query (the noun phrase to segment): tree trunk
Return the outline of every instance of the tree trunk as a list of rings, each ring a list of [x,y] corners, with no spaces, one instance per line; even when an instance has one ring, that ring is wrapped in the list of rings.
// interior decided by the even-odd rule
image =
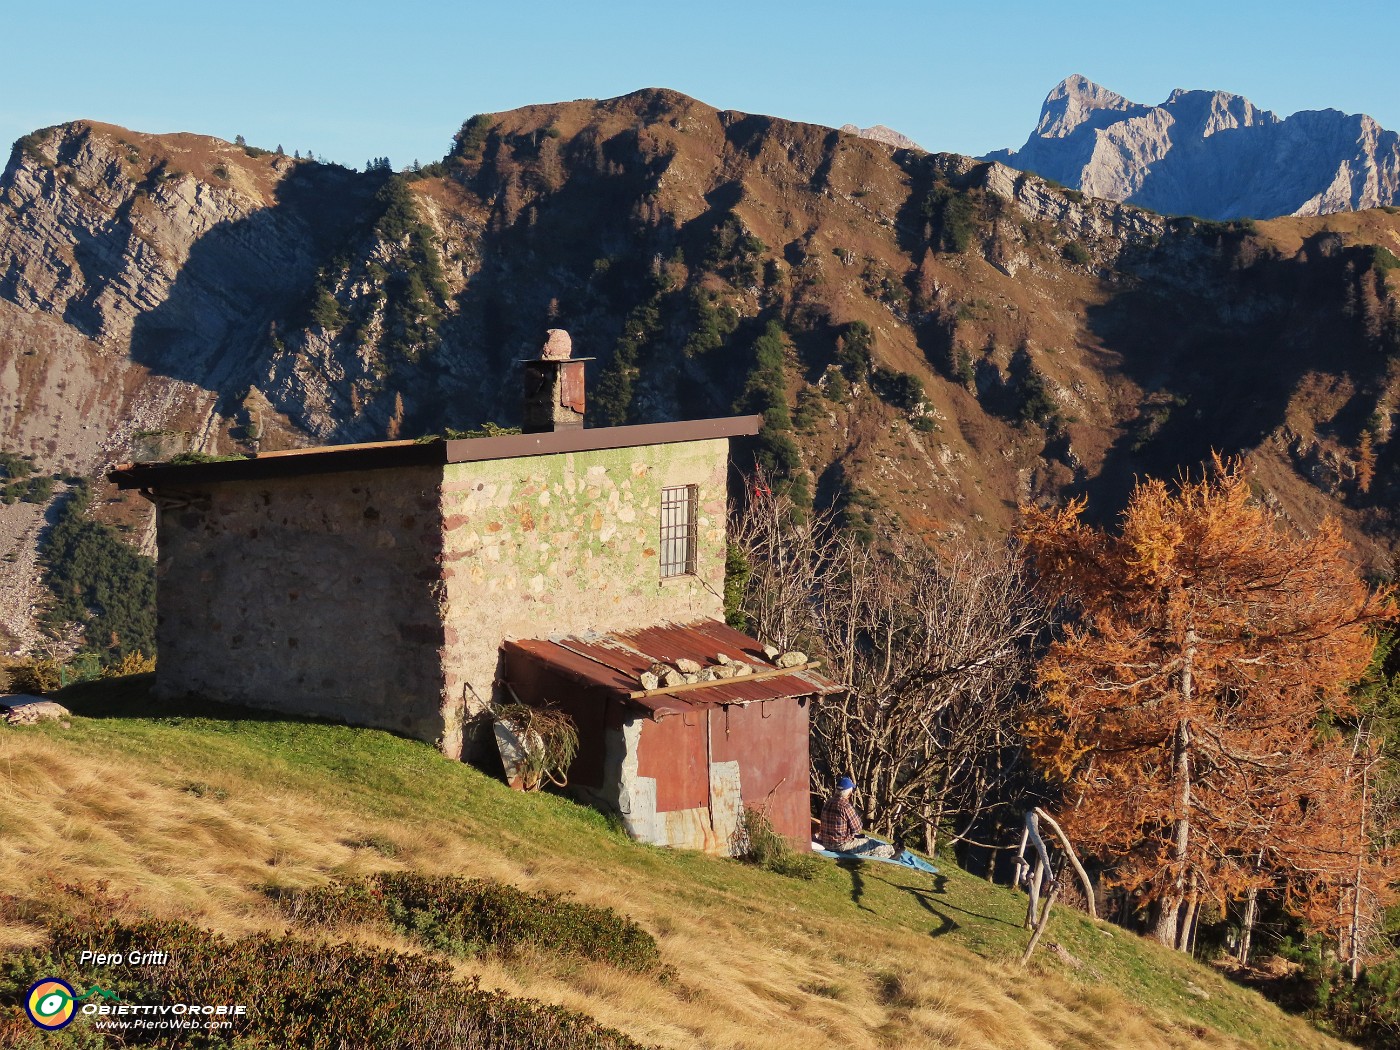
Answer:
[[[1026,929],[1032,928],[1036,921],[1036,907],[1044,875],[1051,872],[1049,855],[1038,828],[1039,817],[1037,808],[1026,811],[1024,822],[1025,831],[1031,845],[1035,848],[1038,859],[1031,888],[1031,898],[1026,923]]]
[[[1191,791],[1190,736],[1187,710],[1183,710],[1182,718],[1178,723],[1173,744],[1173,778],[1177,792],[1172,844],[1170,855],[1172,874],[1172,886],[1162,901],[1154,933],[1158,942],[1168,947],[1179,947],[1179,914],[1186,897],[1186,872],[1190,840]],[[1193,627],[1186,630],[1180,686],[1184,707],[1189,709],[1194,693],[1193,667],[1197,636]]]
[[[1039,895],[1043,877],[1046,869],[1042,861],[1038,860],[1029,885],[1029,895],[1027,915],[1024,925],[1024,929],[1031,929],[1035,926],[1039,903]]]
[[[1242,966],[1248,965],[1252,942],[1252,936],[1257,916],[1258,887],[1251,887],[1247,892],[1241,935],[1237,953],[1237,962]]]
[[[1183,917],[1181,928],[1178,932],[1177,950],[1192,954],[1200,899],[1199,890],[1193,875],[1189,898]]]
[[[1094,889],[1090,880],[1066,834],[1059,824],[1045,811],[1036,806],[1034,812],[1046,821],[1059,839],[1069,861],[1080,879],[1082,888],[1086,898],[1086,907],[1091,918],[1098,918]]]
[[[1153,930],[1153,936],[1162,945],[1175,948],[1179,914],[1181,910],[1182,900],[1180,896],[1168,895],[1155,903],[1156,913]]]
[[[1360,821],[1360,833],[1358,837],[1358,851],[1353,888],[1352,910],[1350,923],[1349,970],[1351,980],[1355,982],[1359,979],[1361,943],[1360,929],[1363,870],[1366,845],[1366,809],[1368,798],[1368,778],[1369,766],[1363,766]]]
[[[1026,880],[1030,867],[1025,858],[1025,852],[1028,844],[1029,834],[1028,830],[1024,826],[1017,850],[1013,875],[1013,886],[1019,889]]]
[[[934,816],[934,822],[931,831],[930,845],[927,852],[932,857],[937,839],[939,829],[946,814],[946,784],[944,789],[940,791]],[[930,831],[925,831],[927,837]]]
[[[1050,917],[1052,907],[1060,891],[1061,883],[1057,879],[1046,901],[1044,910],[1035,925],[1033,933],[1023,955],[1020,960],[1020,965],[1025,966],[1028,962],[1038,943]]]

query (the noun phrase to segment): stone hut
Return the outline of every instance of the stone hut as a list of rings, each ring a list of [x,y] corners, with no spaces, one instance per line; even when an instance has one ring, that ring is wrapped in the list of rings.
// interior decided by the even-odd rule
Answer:
[[[722,633],[729,439],[757,433],[761,419],[749,417],[590,429],[584,427],[583,365],[553,333],[544,355],[525,363],[525,433],[463,440],[403,441],[300,449],[220,462],[126,464],[111,473],[120,487],[139,490],[157,506],[158,696],[191,696],[381,728],[434,743],[449,757],[477,757],[482,740],[465,732],[473,717],[515,692],[524,702],[556,704],[571,712],[588,746],[579,758],[590,765],[579,781],[591,798],[621,810],[639,839],[724,850],[736,799],[763,801],[784,783],[785,831],[796,843],[808,841],[806,698],[830,688],[804,668],[776,675],[759,642],[730,631],[677,655],[665,647],[647,653],[647,666],[594,664],[606,680],[587,680],[551,659],[574,639],[616,638],[651,627]],[[753,680],[740,691],[718,679],[671,695],[646,688],[653,663],[684,657],[711,665],[723,659],[748,664]],[[740,722],[787,757],[746,778],[737,771],[734,747],[717,749],[679,730],[705,723],[704,738],[712,743],[720,716],[726,741]],[[647,774],[647,740],[656,740],[652,764],[665,752],[668,732],[690,750],[670,773]],[[802,712],[774,723],[775,704],[800,700]],[[668,822],[667,807],[690,812]]]

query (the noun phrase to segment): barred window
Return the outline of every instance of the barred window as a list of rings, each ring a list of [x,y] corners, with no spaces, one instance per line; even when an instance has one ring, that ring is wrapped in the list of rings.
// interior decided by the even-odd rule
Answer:
[[[660,576],[666,578],[696,573],[696,508],[698,497],[697,485],[663,487],[662,494],[660,526]]]

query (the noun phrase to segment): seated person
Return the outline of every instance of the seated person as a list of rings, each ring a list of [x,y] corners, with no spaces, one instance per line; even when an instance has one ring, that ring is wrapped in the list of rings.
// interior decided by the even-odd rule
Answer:
[[[844,776],[837,781],[836,790],[823,807],[818,840],[823,847],[831,851],[875,858],[893,858],[896,852],[894,846],[862,836],[863,825],[850,800],[855,786],[851,778]]]

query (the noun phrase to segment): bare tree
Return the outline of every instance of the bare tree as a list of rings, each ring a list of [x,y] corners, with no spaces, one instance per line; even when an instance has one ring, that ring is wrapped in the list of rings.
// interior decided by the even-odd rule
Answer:
[[[881,546],[867,546],[827,514],[801,522],[788,502],[759,486],[733,534],[751,569],[742,605],[757,633],[781,647],[800,648],[822,658],[827,674],[846,688],[842,695],[825,699],[812,712],[813,775],[817,786],[844,772],[860,785],[871,826],[882,833],[922,828],[926,849],[933,850],[941,827],[953,824],[955,838],[966,834],[997,798],[1008,774],[1008,757],[1018,748],[1018,727],[1025,710],[1030,648],[1046,622],[1046,608],[1033,596],[1015,552],[1005,545],[969,545],[941,552],[913,539],[893,535]]]

